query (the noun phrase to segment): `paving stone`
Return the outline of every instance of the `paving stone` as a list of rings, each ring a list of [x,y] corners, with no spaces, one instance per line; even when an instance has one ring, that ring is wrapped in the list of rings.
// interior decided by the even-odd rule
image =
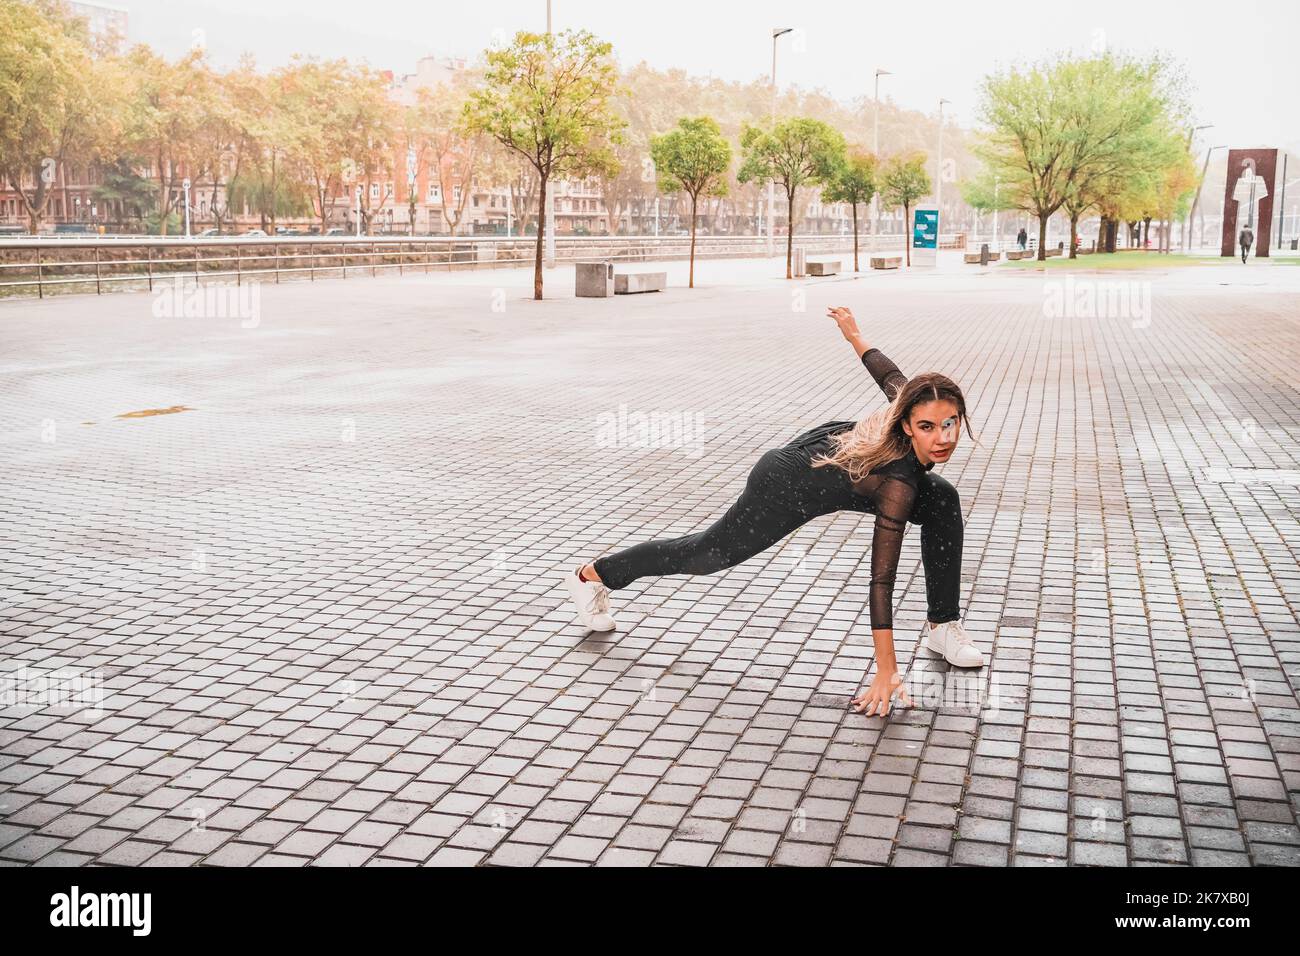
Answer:
[[[618,320],[563,293],[565,266],[548,275],[548,300],[531,302],[527,270],[292,282],[264,287],[257,328],[213,317],[185,326],[141,322],[144,293],[0,302],[7,374],[0,388],[0,656],[7,667],[71,661],[100,676],[106,700],[94,721],[72,709],[0,709],[0,861],[7,865],[391,866],[1300,865],[1296,690],[1286,679],[1300,649],[1292,487],[1251,469],[1298,470],[1290,421],[1300,270],[1214,265],[1124,274],[1151,292],[1149,323],[1117,315],[1051,317],[1043,303],[1062,283],[1050,273],[921,271],[859,277],[872,302],[871,337],[907,372],[940,367],[966,390],[982,445],[966,444],[942,472],[959,489],[965,525],[963,596],[967,627],[991,660],[975,691],[998,710],[924,705],[869,719],[844,707],[870,662],[862,513],[818,517],[760,555],[715,575],[642,580],[616,594],[617,634],[588,636],[574,622],[557,574],[581,558],[703,529],[730,506],[758,456],[818,422],[880,408],[880,394],[837,336],[813,334],[768,262],[709,261],[711,284],[619,303]],[[933,668],[949,694],[965,679],[914,643],[926,609],[917,530],[908,529],[895,592],[899,661]],[[665,412],[704,421],[704,434],[646,447],[600,426]],[[807,312],[845,301],[832,287],[807,286]],[[186,411],[124,420],[122,412],[177,405]],[[508,444],[488,440],[506,419],[519,425]],[[142,356],[163,378],[141,380]]]

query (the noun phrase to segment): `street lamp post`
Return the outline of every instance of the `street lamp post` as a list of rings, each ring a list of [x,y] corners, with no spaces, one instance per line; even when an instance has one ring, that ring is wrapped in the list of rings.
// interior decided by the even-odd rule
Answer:
[[[1281,251],[1284,235],[1285,213],[1285,198],[1286,188],[1288,184],[1286,178],[1287,174],[1288,154],[1284,149],[1283,154],[1283,159],[1284,163],[1282,175],[1282,185],[1278,203],[1279,217],[1277,244],[1278,251]]]
[[[191,234],[190,219],[190,192],[192,184],[188,177],[184,179],[182,184],[184,193],[185,215],[185,234],[188,238]]]
[[[943,163],[944,115],[944,106],[951,104],[948,100],[941,98],[939,102],[939,138],[937,171],[935,192],[936,202],[936,213],[938,217],[936,224],[936,248],[937,250],[943,223],[941,203],[942,197]]]
[[[1187,232],[1187,245],[1190,251],[1195,215],[1199,202],[1201,188],[1205,178],[1212,153],[1217,149],[1226,148],[1222,145],[1207,148],[1201,175],[1188,217],[1189,225]],[[1202,246],[1204,243],[1204,233],[1202,229]]]
[[[1184,222],[1181,234],[1182,238],[1180,244],[1184,251],[1188,251],[1191,241],[1192,223],[1190,213],[1188,217]],[[1192,128],[1189,133],[1187,143],[1187,148],[1189,153],[1196,133],[1201,130],[1213,128],[1213,124],[1207,124],[1198,126]],[[1201,176],[1204,177],[1204,171]]]
[[[879,169],[879,84],[881,75],[891,75],[890,71],[877,68],[875,72],[875,85],[873,101],[873,153]],[[874,241],[879,231],[879,196],[877,190],[872,199],[872,233]]]
[[[993,220],[993,230],[994,252],[1000,252],[1000,240],[998,228],[998,208],[999,204],[998,200],[999,178],[996,174],[994,177],[994,197]]]
[[[771,125],[775,128],[776,116],[776,68],[777,38],[787,33],[792,32],[793,28],[772,28],[772,59],[770,113]],[[768,185],[767,208],[766,253],[769,258],[774,255],[774,221],[775,181],[769,178]]]

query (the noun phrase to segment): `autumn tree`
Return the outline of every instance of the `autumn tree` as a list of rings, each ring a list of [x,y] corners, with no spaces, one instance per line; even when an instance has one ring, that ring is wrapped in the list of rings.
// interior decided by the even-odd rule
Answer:
[[[454,236],[463,222],[467,206],[479,180],[491,164],[488,154],[492,140],[485,132],[466,121],[464,109],[479,77],[461,72],[450,83],[434,91],[420,90],[421,114],[424,118],[423,126],[432,172],[439,184],[442,213],[450,234]]]
[[[193,49],[173,62],[168,60],[140,44],[129,51],[126,62],[131,76],[129,134],[132,154],[148,160],[157,192],[155,215],[160,234],[166,234],[172,212],[179,212],[183,197],[180,188],[183,180],[200,166],[201,134],[207,104],[213,101],[213,76],[201,51]]]
[[[61,172],[65,178],[69,159],[86,160],[95,157],[119,120],[118,77],[104,60],[93,56],[84,21],[64,16],[62,4],[47,0],[32,3],[15,0],[0,0],[0,180],[17,193],[32,235],[38,232]]]
[[[353,152],[355,128],[355,110],[351,95],[354,78],[353,69],[347,61],[340,59],[325,61],[295,56],[279,74],[280,96],[275,109],[286,116],[290,139],[287,160],[294,174],[309,194],[312,208],[322,234],[328,230],[331,199],[340,192],[344,176],[354,170]]]
[[[398,109],[388,94],[387,83],[379,72],[365,65],[356,65],[351,70],[344,109],[351,123],[345,141],[348,158],[345,162],[353,184],[360,188],[360,214],[362,231],[367,235],[372,234],[375,219],[395,196],[393,158],[393,148],[400,138]]]

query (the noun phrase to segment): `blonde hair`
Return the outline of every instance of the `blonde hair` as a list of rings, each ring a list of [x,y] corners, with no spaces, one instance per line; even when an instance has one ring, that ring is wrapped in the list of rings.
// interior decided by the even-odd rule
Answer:
[[[931,401],[950,400],[957,406],[959,419],[969,428],[964,397],[959,387],[949,378],[941,373],[929,372],[913,377],[900,389],[890,404],[856,423],[853,428],[832,436],[833,452],[819,455],[812,460],[812,467],[835,465],[845,470],[853,482],[859,482],[876,467],[905,456],[911,448],[911,437],[902,429],[916,405]]]

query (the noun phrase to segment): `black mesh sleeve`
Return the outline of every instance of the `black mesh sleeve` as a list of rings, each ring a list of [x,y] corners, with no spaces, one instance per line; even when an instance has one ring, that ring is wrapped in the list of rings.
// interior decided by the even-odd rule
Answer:
[[[907,382],[907,378],[898,368],[895,363],[886,356],[877,348],[871,348],[862,354],[863,364],[871,374],[888,399],[892,402],[897,394]]]
[[[872,629],[892,629],[892,606],[893,592],[903,536],[917,495],[917,489],[900,478],[890,476],[878,484],[874,497],[877,509],[872,540],[869,606]]]

